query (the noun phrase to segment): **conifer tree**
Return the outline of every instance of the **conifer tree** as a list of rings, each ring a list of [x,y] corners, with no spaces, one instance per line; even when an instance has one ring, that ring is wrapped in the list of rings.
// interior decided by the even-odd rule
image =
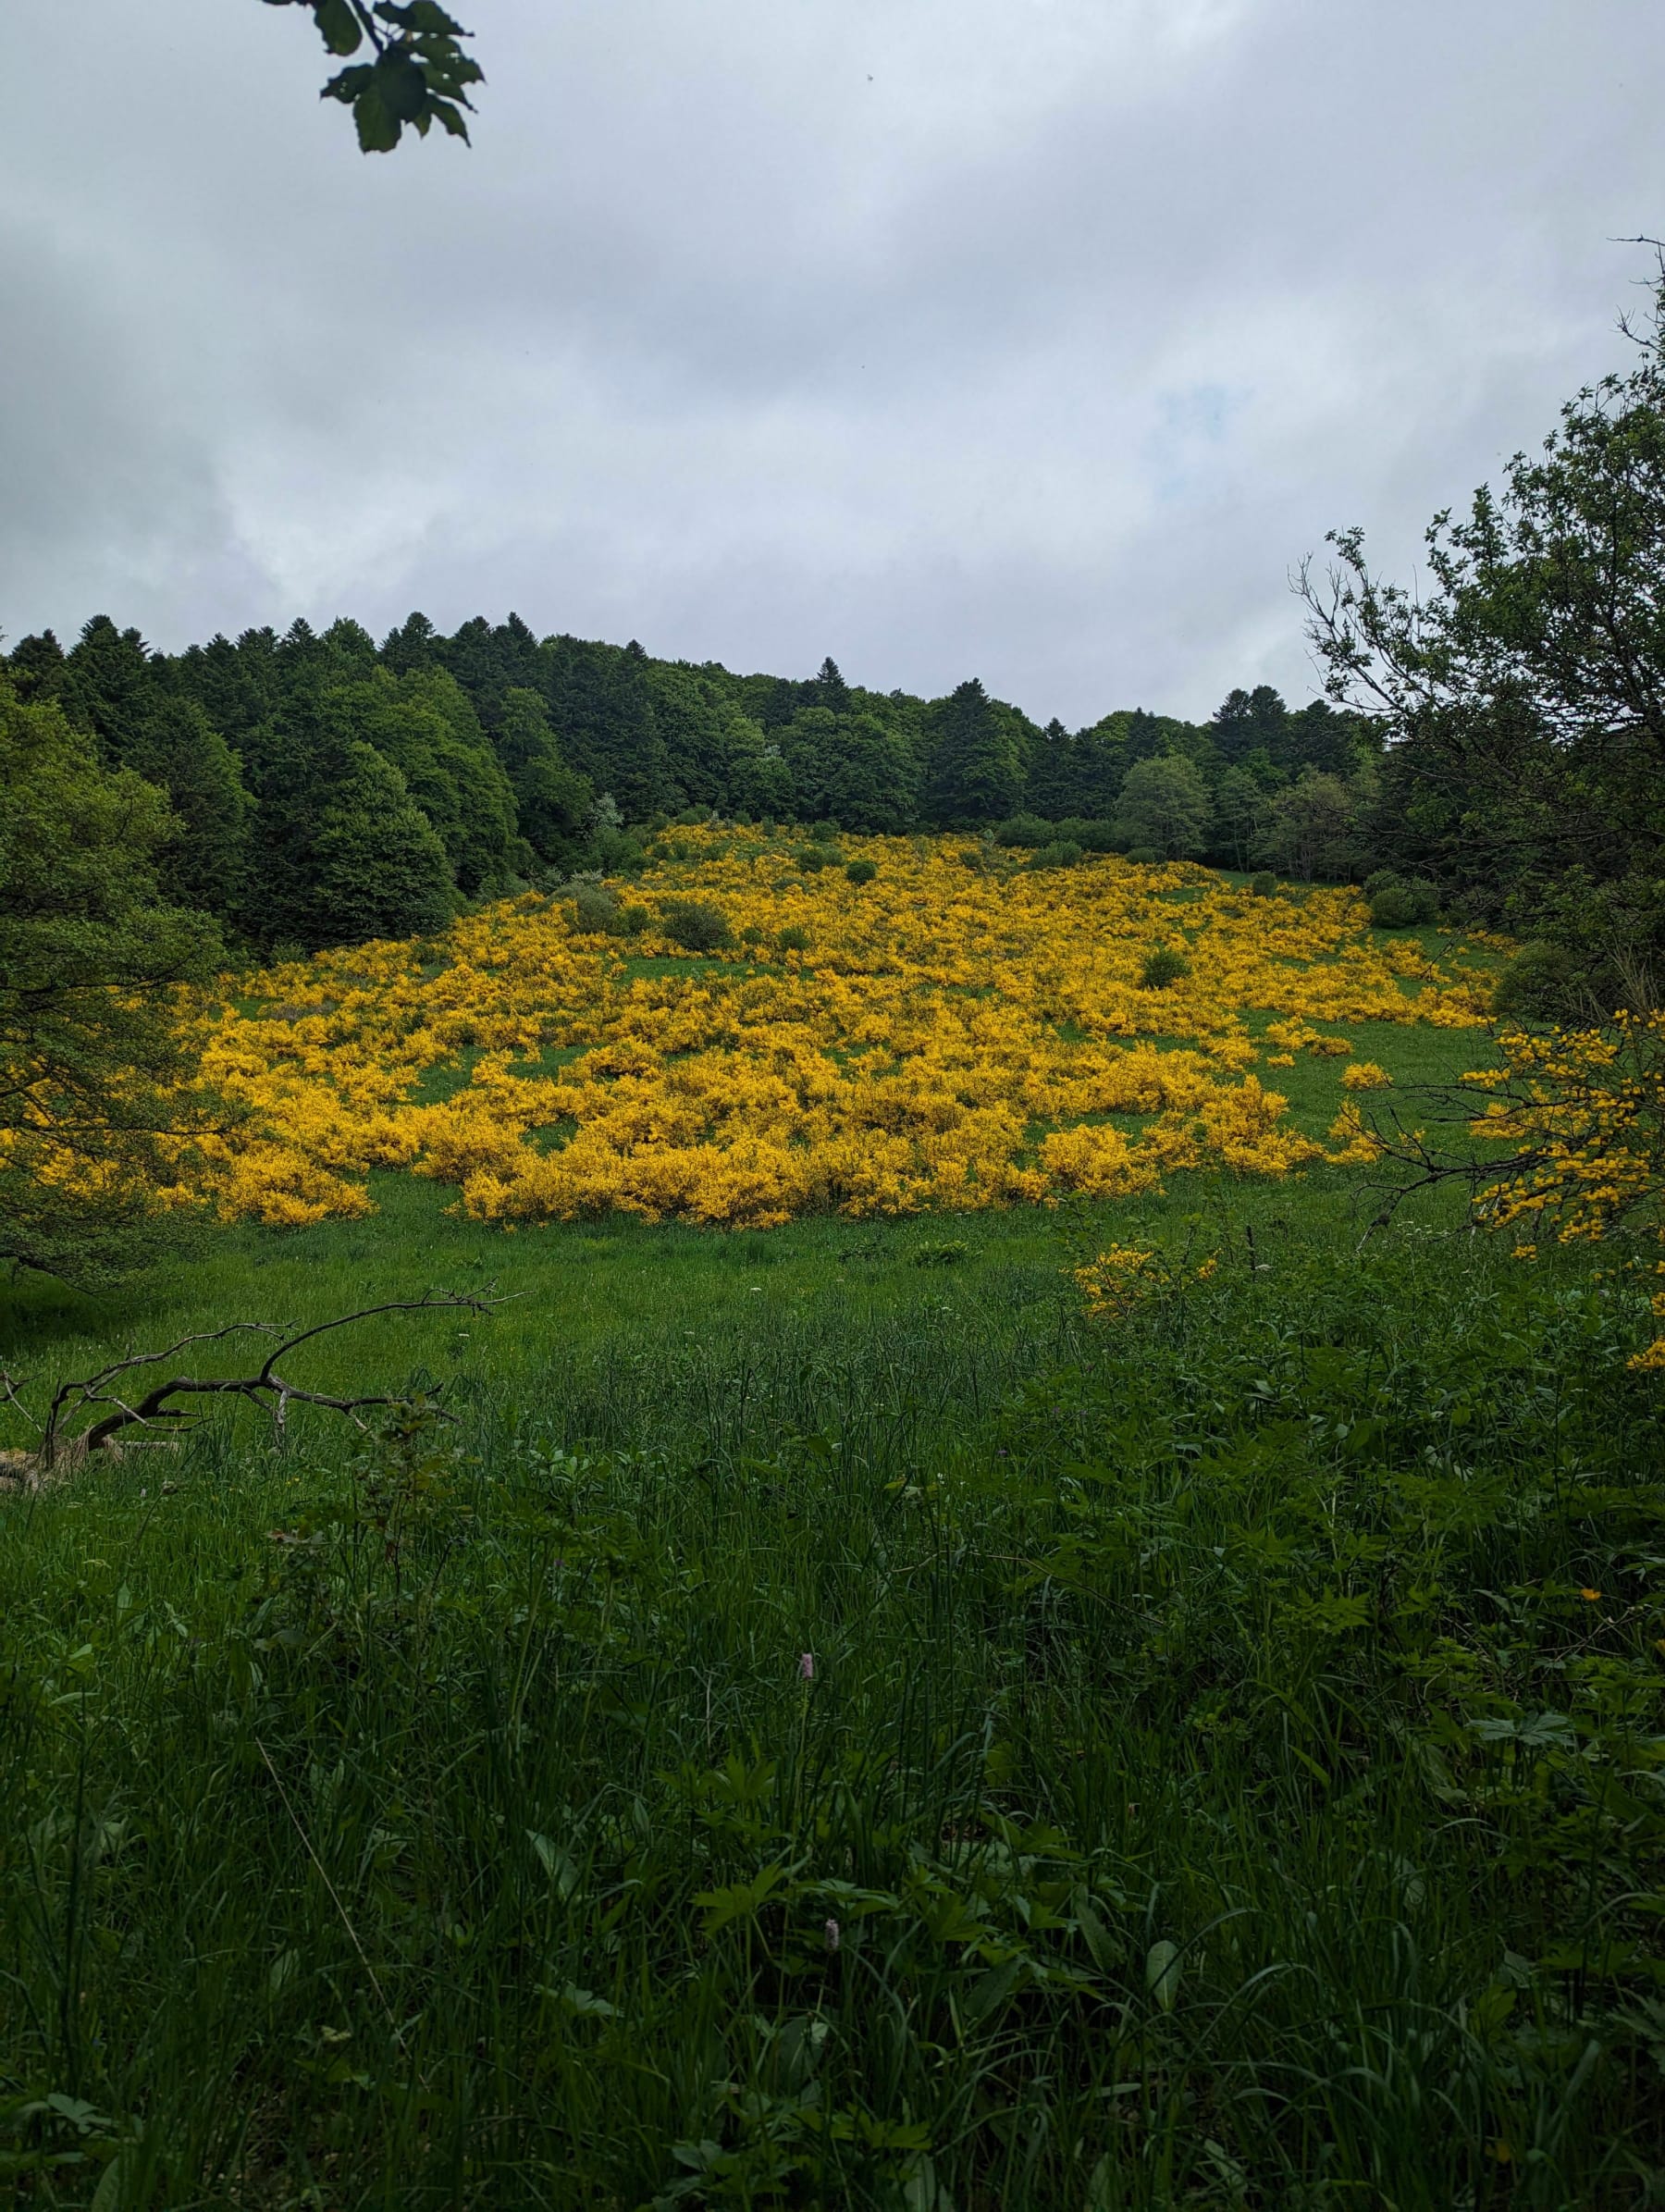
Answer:
[[[44,632],[21,638],[6,663],[16,697],[27,702],[59,698],[65,679],[66,656],[54,632],[49,627]]]
[[[936,827],[951,830],[968,829],[1001,820],[1015,811],[1021,793],[1021,768],[1010,732],[1004,728],[980,680],[973,678],[960,685],[933,712],[932,747],[923,800],[925,818]]]
[[[542,695],[525,686],[510,686],[504,693],[496,740],[497,751],[513,791],[521,834],[544,863],[567,863],[575,858],[586,833],[594,795],[588,781],[563,762]]]
[[[413,670],[435,665],[438,658],[438,634],[432,622],[422,612],[413,611],[402,624],[395,627],[383,641],[380,650],[383,663],[396,674],[403,674]]]
[[[834,661],[830,655],[824,659],[814,681],[815,704],[838,715],[849,714],[852,705],[850,690]]]
[[[156,859],[159,884],[167,897],[180,906],[202,908],[223,920],[236,911],[243,890],[247,833],[253,802],[244,784],[239,760],[194,699],[185,697],[158,698],[127,749],[123,763],[166,793],[176,827]]]
[[[166,896],[176,903],[205,908],[222,919],[231,914],[240,895],[250,799],[236,756],[196,700],[173,689],[168,664],[149,653],[136,629],[119,632],[107,616],[91,619],[65,662],[58,688],[71,719],[92,733],[106,765],[130,768],[166,794],[173,816],[169,835],[155,858],[159,882]]]

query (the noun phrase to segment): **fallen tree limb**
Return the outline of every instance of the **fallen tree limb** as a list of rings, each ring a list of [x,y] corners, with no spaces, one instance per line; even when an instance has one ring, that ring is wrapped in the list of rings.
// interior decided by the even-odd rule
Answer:
[[[43,1416],[31,1415],[15,1378],[0,1370],[0,1401],[18,1411],[35,1430],[39,1440],[31,1451],[5,1455],[10,1475],[37,1482],[138,1430],[148,1432],[128,1441],[153,1445],[175,1440],[193,1416],[177,1399],[240,1397],[268,1413],[278,1438],[284,1434],[290,1403],[314,1405],[345,1416],[363,1429],[365,1410],[408,1403],[395,1392],[342,1397],[303,1388],[280,1372],[279,1364],[310,1341],[381,1315],[445,1312],[488,1314],[503,1302],[488,1289],[476,1292],[429,1291],[418,1299],[383,1302],[298,1330],[290,1326],[241,1321],[184,1337],[166,1348],[114,1361],[91,1376],[58,1382]],[[244,1335],[278,1340],[256,1371],[228,1378],[175,1373],[139,1392],[123,1379],[157,1369],[192,1349]]]

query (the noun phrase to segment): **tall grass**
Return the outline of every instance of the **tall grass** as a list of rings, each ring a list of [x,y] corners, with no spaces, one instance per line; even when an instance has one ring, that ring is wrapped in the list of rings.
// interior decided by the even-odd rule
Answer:
[[[1051,1252],[972,1225],[899,1231],[862,1291],[862,1234],[798,1247],[820,1270],[807,1298],[753,1291],[737,1246],[730,1295],[648,1300],[629,1336],[598,1323],[544,1343],[521,1313],[512,1363],[469,1348],[454,1429],[418,1411],[357,1456],[316,1427],[278,1452],[252,1431],[219,1431],[6,1504],[0,1563],[0,1770],[8,1812],[0,1892],[2,2145],[33,2202],[109,2206],[809,2206],[983,2208],[1633,2206],[1665,2202],[1659,1942],[1661,1427],[1656,1387],[1623,1368],[1641,1323],[1622,1284],[1513,1267],[1474,1240],[1410,1230],[1365,1248],[1317,1205],[1190,1231],[1220,1267],[1113,1329],[1082,1325]]]

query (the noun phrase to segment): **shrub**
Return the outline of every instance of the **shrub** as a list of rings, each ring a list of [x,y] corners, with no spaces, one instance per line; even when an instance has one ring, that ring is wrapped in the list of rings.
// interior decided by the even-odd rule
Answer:
[[[704,826],[711,820],[710,809],[689,808],[678,813],[674,819],[677,824],[684,827]]]
[[[1190,963],[1186,955],[1174,947],[1165,946],[1154,949],[1147,956],[1142,965],[1139,980],[1141,987],[1151,990],[1166,988],[1190,972]]]
[[[593,845],[596,867],[602,872],[614,875],[638,873],[647,862],[643,844],[635,836],[623,831],[602,829],[596,834]]]
[[[790,925],[780,932],[776,943],[781,954],[807,951],[810,942],[808,930],[801,925]]]
[[[755,923],[747,923],[739,933],[739,941],[745,945],[755,946],[764,943],[766,936],[766,933],[760,924]]]
[[[857,859],[848,863],[845,871],[845,876],[852,884],[859,885],[869,883],[875,879],[878,871],[875,863],[866,859]]]
[[[1555,1022],[1585,1018],[1581,969],[1568,949],[1551,943],[1531,942],[1523,946],[1500,978],[1493,996],[1493,1013],[1505,1019],[1531,1022]]]
[[[1407,884],[1406,889],[1414,906],[1416,922],[1421,923],[1432,923],[1437,920],[1441,902],[1438,885],[1423,880],[1412,880]]]
[[[911,1263],[914,1267],[925,1268],[958,1266],[968,1256],[968,1245],[962,1240],[952,1240],[942,1243],[921,1245],[911,1254]]]
[[[640,935],[649,927],[653,920],[651,909],[642,904],[631,904],[623,908],[622,916],[624,934]]]
[[[1120,850],[1113,824],[1110,821],[1081,818],[1069,818],[1055,824],[1054,834],[1058,838],[1079,843],[1086,853],[1102,855]]]
[[[1056,834],[1052,825],[1033,814],[1018,813],[998,823],[992,833],[995,844],[1003,847],[1038,847],[1051,841]]]
[[[840,834],[840,825],[835,820],[824,819],[812,823],[808,834],[814,841],[824,844],[835,842]]]
[[[795,849],[791,857],[799,869],[807,872],[818,871],[829,864],[830,855],[818,845],[808,845]]]
[[[1418,919],[1416,902],[1406,884],[1395,882],[1388,884],[1378,891],[1370,902],[1370,919],[1374,926],[1388,930],[1408,927]]]
[[[624,912],[615,894],[606,884],[586,882],[578,884],[573,894],[574,926],[578,933],[616,935],[625,933]]]
[[[732,943],[732,933],[727,917],[721,908],[708,900],[677,898],[666,901],[660,910],[661,926],[672,941],[688,951],[698,952],[713,951]]]
[[[1032,854],[1026,866],[1036,871],[1074,867],[1085,858],[1083,847],[1075,841],[1059,839],[1042,846]]]
[[[1272,897],[1277,894],[1277,879],[1271,871],[1260,871],[1252,877],[1250,886],[1252,895],[1260,897]]]
[[[1154,865],[1159,863],[1161,857],[1155,847],[1149,846],[1132,846],[1127,850],[1126,857],[1129,862],[1141,865]]]

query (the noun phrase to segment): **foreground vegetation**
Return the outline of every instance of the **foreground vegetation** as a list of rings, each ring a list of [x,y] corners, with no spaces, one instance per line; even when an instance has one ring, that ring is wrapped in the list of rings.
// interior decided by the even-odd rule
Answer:
[[[1657,1382],[1624,1366],[1650,1329],[1645,1299],[1554,1253],[1533,1267],[1431,1216],[1359,1246],[1350,1185],[1328,1170],[1300,1185],[1181,1184],[1117,1212],[799,1225],[730,1238],[629,1222],[512,1240],[438,1210],[440,1193],[389,1178],[376,1223],[225,1234],[204,1279],[164,1281],[146,1332],[227,1304],[327,1299],[366,1270],[394,1290],[511,1260],[522,1298],[497,1319],[361,1344],[357,1367],[420,1390],[454,1369],[450,1427],[419,1411],[356,1457],[324,1428],[206,1430],[179,1454],[142,1453],[5,1505],[2,1758],[12,1816],[0,1901],[6,2155],[39,2203],[143,2205],[1534,2206],[1647,2205],[1665,2196],[1657,1953],[1659,1419]],[[68,1360],[134,1326],[49,1291],[20,1313],[7,1358]],[[1088,1320],[1069,1271],[1108,1240],[1157,1251],[1143,1296]],[[317,1355],[325,1388],[355,1360],[340,1340]]]

